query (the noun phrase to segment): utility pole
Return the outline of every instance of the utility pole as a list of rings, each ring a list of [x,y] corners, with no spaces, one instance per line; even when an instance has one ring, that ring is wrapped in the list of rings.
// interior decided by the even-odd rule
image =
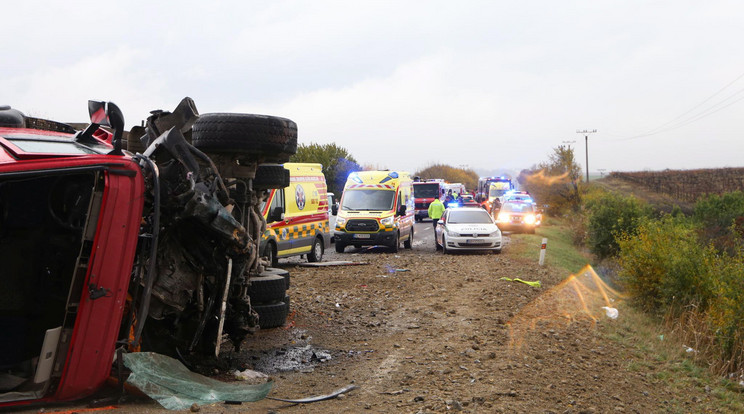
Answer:
[[[562,144],[567,144],[568,148],[571,149],[571,144],[575,144],[577,142],[574,140],[566,140],[562,141]]]
[[[589,176],[588,155],[588,134],[592,133],[596,133],[598,131],[595,129],[591,130],[577,130],[576,133],[584,134],[585,136],[586,159],[586,179],[588,183],[589,181]]]

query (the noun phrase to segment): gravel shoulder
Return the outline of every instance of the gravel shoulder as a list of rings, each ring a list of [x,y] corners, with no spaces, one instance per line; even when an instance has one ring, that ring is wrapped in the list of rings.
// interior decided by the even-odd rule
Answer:
[[[279,264],[292,272],[292,312],[286,327],[259,332],[245,343],[243,351],[226,353],[231,368],[272,369],[264,362],[280,360],[288,354],[298,367],[290,371],[270,373],[276,383],[270,397],[299,398],[329,393],[352,383],[359,388],[339,398],[311,404],[295,405],[269,400],[239,405],[218,404],[201,407],[201,412],[279,412],[283,413],[330,412],[510,412],[581,413],[604,412],[699,412],[718,411],[715,399],[697,384],[670,389],[656,374],[663,363],[638,351],[631,341],[618,342],[608,339],[608,333],[630,336],[634,333],[604,315],[603,299],[587,282],[567,284],[564,272],[538,265],[536,261],[510,255],[510,249],[525,240],[515,235],[501,254],[443,254],[434,250],[433,243],[417,241],[413,249],[391,254],[378,247],[341,254],[327,252],[325,260],[350,260],[367,264],[358,266],[302,267],[299,260]],[[155,403],[141,400],[122,405],[119,412],[163,412]],[[541,288],[506,280],[502,277],[542,282]],[[224,370],[217,377],[229,377]]]

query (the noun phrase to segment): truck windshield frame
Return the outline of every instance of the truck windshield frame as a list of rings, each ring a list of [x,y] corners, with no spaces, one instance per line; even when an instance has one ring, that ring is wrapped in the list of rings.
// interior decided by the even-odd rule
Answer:
[[[348,211],[387,211],[392,210],[394,205],[396,192],[395,190],[361,189],[347,189],[344,193],[341,210]]]
[[[438,198],[440,195],[440,183],[414,183],[413,189],[415,198]]]

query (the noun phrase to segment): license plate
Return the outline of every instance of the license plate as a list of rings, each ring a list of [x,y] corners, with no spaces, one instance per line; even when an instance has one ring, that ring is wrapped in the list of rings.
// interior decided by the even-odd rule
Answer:
[[[466,239],[466,243],[469,244],[482,244],[486,243],[486,241],[481,239]]]
[[[371,237],[371,235],[369,234],[355,234],[354,233],[353,238],[362,239],[367,239]]]

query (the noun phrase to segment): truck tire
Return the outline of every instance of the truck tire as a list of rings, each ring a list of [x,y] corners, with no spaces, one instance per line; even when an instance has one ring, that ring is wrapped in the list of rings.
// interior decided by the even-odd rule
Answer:
[[[286,294],[287,284],[286,279],[280,275],[267,275],[249,278],[250,284],[247,291],[252,303],[255,302],[260,303],[271,302],[283,299]]]
[[[286,321],[289,309],[286,303],[282,301],[278,301],[270,304],[260,304],[252,305],[252,309],[259,315],[259,327],[262,329],[268,329],[282,326]]]
[[[346,246],[346,245],[338,241],[335,244],[335,249],[337,253],[343,253]]]
[[[125,146],[128,151],[134,153],[143,153],[146,149],[145,145],[141,142],[140,138],[146,134],[146,130],[142,127],[138,126],[133,126],[127,135],[126,146]]]
[[[307,258],[308,262],[318,262],[322,261],[324,250],[322,240],[318,237],[316,237],[313,242],[310,253],[307,254]]]
[[[297,150],[297,124],[289,119],[271,116],[250,114],[228,113],[208,113],[201,115],[192,128],[192,142],[195,147],[207,153],[225,153],[232,154],[236,153],[265,158],[267,162],[285,163]]]
[[[290,178],[290,172],[280,164],[260,164],[256,171],[255,177],[253,180],[253,188],[257,190],[280,189],[289,186]]]
[[[278,275],[284,277],[286,281],[286,289],[288,290],[290,287],[290,281],[291,279],[289,270],[272,267],[268,267],[270,268],[265,268],[263,272],[259,274],[259,276]]]

